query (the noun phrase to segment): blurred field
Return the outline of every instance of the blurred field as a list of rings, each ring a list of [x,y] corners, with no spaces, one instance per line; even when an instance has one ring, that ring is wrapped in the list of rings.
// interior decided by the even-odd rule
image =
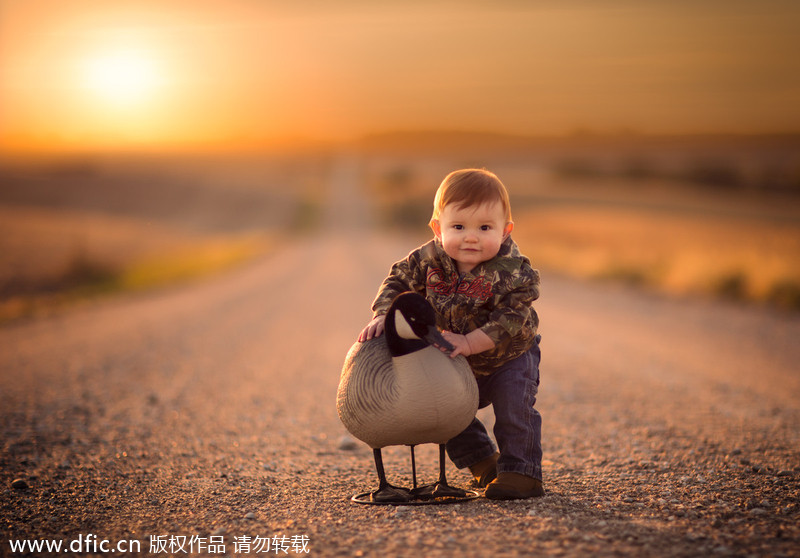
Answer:
[[[107,292],[132,291],[163,286],[217,272],[264,252],[271,245],[268,233],[251,233],[203,234],[130,219],[63,210],[5,206],[0,209],[0,321],[47,311],[80,298]]]
[[[481,157],[452,154],[412,158],[375,157],[366,174],[386,223],[426,236],[434,190],[450,170],[469,166],[484,167],[496,172],[510,190],[515,227],[514,238],[541,269],[594,280],[607,280],[678,295],[710,296],[800,310],[800,150],[781,144],[779,149],[767,146],[734,149],[716,145],[702,149],[695,146],[681,150],[656,146],[633,153],[625,148],[540,150],[527,159],[510,150]]]
[[[112,292],[127,292],[166,286],[219,272],[265,253],[286,234],[305,230],[314,218],[320,190],[320,176],[324,171],[315,160],[303,160],[300,168],[291,159],[271,160],[258,159],[230,160],[210,159],[184,160],[174,158],[158,160],[92,160],[6,165],[0,172],[0,321],[43,313],[84,298]]]
[[[672,294],[711,296],[799,310],[800,299],[800,138],[685,144],[624,138],[610,143],[580,138],[556,145],[517,138],[429,134],[405,136],[401,134],[363,140],[347,151],[373,210],[367,221],[401,229],[409,238],[409,247],[430,237],[427,225],[436,186],[450,170],[483,166],[497,173],[510,190],[516,228],[513,236],[540,269],[588,279],[611,281]],[[335,150],[276,155],[154,156],[100,156],[43,161],[7,162],[0,165],[0,321],[45,312],[75,300],[110,292],[135,291],[195,279],[252,259],[292,235],[313,230],[326,199]]]
[[[552,207],[519,212],[516,238],[543,267],[576,276],[593,279],[614,280],[677,294],[706,294],[744,301],[759,301],[786,308],[800,309],[800,228],[799,224],[759,222],[746,219],[718,218],[674,212],[667,213],[611,208]]]

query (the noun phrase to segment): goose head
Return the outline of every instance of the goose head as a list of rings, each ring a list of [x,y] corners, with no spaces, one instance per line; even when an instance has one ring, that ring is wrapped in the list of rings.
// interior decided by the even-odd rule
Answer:
[[[394,299],[387,313],[385,324],[386,341],[392,356],[400,356],[420,350],[432,345],[436,345],[451,351],[455,348],[442,337],[436,326],[436,314],[430,303],[422,296],[414,292],[407,292],[399,295]]]

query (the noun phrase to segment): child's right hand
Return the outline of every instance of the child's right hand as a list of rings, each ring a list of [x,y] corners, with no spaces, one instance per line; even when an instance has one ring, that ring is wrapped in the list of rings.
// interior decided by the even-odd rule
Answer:
[[[383,333],[384,329],[385,315],[380,315],[371,320],[367,326],[362,331],[359,335],[358,340],[359,342],[363,342],[379,336]]]

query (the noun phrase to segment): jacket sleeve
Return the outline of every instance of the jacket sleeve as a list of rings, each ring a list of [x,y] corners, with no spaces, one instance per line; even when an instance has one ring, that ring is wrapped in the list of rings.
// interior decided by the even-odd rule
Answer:
[[[422,268],[421,263],[420,250],[415,250],[404,259],[394,263],[387,278],[383,281],[373,302],[372,309],[375,316],[386,314],[394,298],[403,292],[412,291],[425,295],[425,272]]]
[[[506,292],[500,299],[491,313],[487,322],[480,329],[496,343],[493,352],[502,353],[513,353],[532,344],[538,325],[538,317],[531,304],[539,297],[539,288],[540,280],[538,271],[528,267],[514,282],[513,288]]]

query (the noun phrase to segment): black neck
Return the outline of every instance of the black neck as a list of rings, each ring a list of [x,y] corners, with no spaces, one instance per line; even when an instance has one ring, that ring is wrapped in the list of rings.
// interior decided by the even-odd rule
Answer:
[[[385,326],[385,330],[386,340],[390,353],[394,357],[401,356],[415,352],[425,348],[430,345],[426,341],[419,339],[405,339],[399,336],[397,332],[395,320],[396,311],[391,311],[386,315]]]

